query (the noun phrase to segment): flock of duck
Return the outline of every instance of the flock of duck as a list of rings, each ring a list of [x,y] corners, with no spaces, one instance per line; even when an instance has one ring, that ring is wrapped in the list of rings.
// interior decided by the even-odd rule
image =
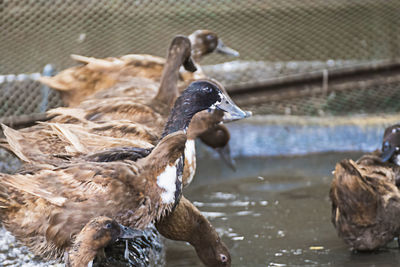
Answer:
[[[35,254],[44,259],[64,260],[67,266],[90,266],[104,256],[104,248],[119,239],[135,239],[153,222],[162,235],[169,239],[187,241],[194,247],[201,261],[208,266],[230,266],[231,258],[227,248],[211,224],[191,202],[184,197],[182,191],[192,180],[196,170],[195,139],[199,138],[207,145],[217,150],[230,167],[235,168],[229,150],[229,132],[223,123],[249,117],[251,113],[242,110],[234,104],[221,84],[205,76],[199,64],[202,57],[215,51],[237,56],[237,52],[225,46],[214,32],[199,29],[188,37],[176,36],[172,41],[165,59],[149,55],[128,55],[117,58],[99,59],[75,55],[71,56],[83,65],[64,70],[54,77],[41,77],[43,83],[59,91],[66,106],[48,111],[49,120],[24,129],[14,130],[2,124],[5,138],[0,140],[0,146],[12,152],[24,163],[22,170],[15,174],[0,174],[0,217],[4,227]],[[375,250],[400,235],[400,224],[396,221],[400,214],[400,124],[386,128],[381,150],[363,156],[358,161],[344,160],[336,165],[330,192],[332,204],[332,221],[340,237],[357,250]]]
[[[42,82],[59,91],[67,107],[48,111],[49,120],[27,128],[15,130],[3,125],[4,139],[0,141],[0,145],[15,154],[24,164],[22,170],[15,174],[0,174],[0,214],[3,226],[35,254],[44,259],[63,259],[67,266],[91,266],[95,260],[104,254],[103,248],[119,239],[130,239],[138,237],[152,222],[163,236],[175,240],[187,241],[194,247],[201,261],[208,266],[230,266],[231,258],[228,250],[211,224],[192,203],[183,196],[182,189],[192,181],[196,168],[196,161],[194,141],[198,136],[208,145],[218,150],[232,166],[229,154],[229,132],[223,123],[249,117],[252,113],[243,111],[234,104],[221,84],[205,76],[198,63],[203,56],[215,51],[233,55],[238,53],[224,45],[215,33],[205,30],[198,30],[188,37],[176,36],[172,41],[165,59],[148,55],[129,55],[118,58],[97,59],[74,55],[73,58],[84,64],[63,71],[54,77],[42,77]]]

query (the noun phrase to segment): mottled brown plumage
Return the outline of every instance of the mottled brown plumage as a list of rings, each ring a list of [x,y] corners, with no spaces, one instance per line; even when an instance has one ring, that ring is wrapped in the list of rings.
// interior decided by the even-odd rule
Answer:
[[[61,256],[66,247],[70,246],[72,236],[76,235],[89,220],[100,215],[112,218],[125,225],[135,228],[142,229],[153,221],[158,221],[169,212],[179,203],[182,186],[183,157],[186,141],[186,133],[180,130],[187,130],[191,119],[197,112],[213,107],[224,107],[226,111],[230,110],[243,116],[246,114],[231,103],[227,106],[228,101],[216,84],[205,81],[199,81],[191,84],[177,100],[165,127],[162,139],[147,157],[141,158],[134,162],[128,160],[103,163],[84,162],[67,164],[56,168],[47,166],[40,166],[33,172],[27,171],[19,174],[11,175],[1,174],[0,179],[0,190],[1,216],[4,226],[35,253],[46,258],[56,258]]]
[[[194,74],[186,71],[180,71],[184,78],[184,82],[177,86],[179,64],[185,64],[185,60],[175,61],[170,58],[188,58],[190,51],[184,49],[182,45],[171,45],[166,61],[156,57],[141,55],[129,55],[119,58],[108,58],[104,60],[79,56],[74,56],[75,59],[87,64],[85,67],[67,70],[52,78],[44,78],[44,82],[53,87],[62,89],[61,93],[67,95],[66,97],[74,98],[74,104],[66,103],[71,106],[76,106],[80,102],[79,106],[87,119],[96,122],[112,121],[124,119],[141,124],[152,129],[153,133],[159,136],[172,104],[178,94],[177,87],[183,89],[191,81],[206,77],[199,65],[196,65],[198,69]],[[192,44],[191,54],[198,63],[203,56],[215,51],[238,56],[237,52],[223,45],[216,33],[206,30],[199,30],[188,36]],[[215,124],[205,125],[197,123],[196,116],[189,131],[189,139],[195,139],[196,135],[190,132],[200,133]],[[194,176],[195,168],[195,155],[191,155],[192,160],[186,164],[185,181],[189,181]],[[232,167],[233,162],[230,156],[229,146],[216,148],[224,160]],[[112,132],[112,137],[119,137],[125,134],[124,128],[115,128]],[[71,118],[59,117],[52,121],[71,123]],[[214,137],[210,130],[206,138],[212,141]],[[58,109],[53,115],[69,111],[63,109]],[[161,75],[159,66],[166,64]],[[96,71],[101,73],[105,77],[98,78]],[[210,114],[204,116],[220,117]],[[157,113],[164,117],[163,121]],[[76,118],[72,118],[77,124]],[[110,78],[114,82],[109,82]],[[75,78],[77,82],[73,82]],[[161,84],[157,83],[161,80]]]
[[[44,168],[32,174],[28,173],[11,175],[1,174],[0,186],[1,192],[1,215],[4,226],[35,253],[46,258],[60,257],[64,249],[70,245],[72,236],[78,233],[83,226],[92,218],[101,215],[110,217],[125,225],[135,228],[143,229],[152,221],[157,220],[173,207],[174,202],[164,203],[161,196],[164,190],[157,185],[157,177],[164,171],[167,166],[174,166],[183,152],[187,136],[181,132],[176,132],[163,139],[148,157],[141,159],[134,163],[129,161],[106,163],[83,163],[71,164],[57,168]]]
[[[69,68],[52,77],[41,77],[40,81],[54,89],[60,91],[63,101],[68,106],[73,107],[78,105],[84,100],[96,93],[114,86],[117,87],[124,84],[134,78],[143,78],[156,82],[160,82],[166,60],[157,56],[140,55],[127,55],[117,58],[110,58],[100,59],[75,55],[72,56],[73,59],[86,65]],[[192,43],[192,54],[196,62],[200,61],[202,57],[215,51],[222,52],[221,46],[218,46],[220,40],[216,33],[206,30],[197,30],[188,37]],[[183,89],[192,81],[199,78],[206,78],[200,69],[196,74],[199,77],[195,77],[191,72],[182,71],[185,83],[180,86]],[[146,90],[138,90],[144,94]]]
[[[335,170],[330,192],[330,196],[332,203],[332,221],[340,237],[353,248],[359,250],[374,250],[384,245],[400,234],[400,223],[398,219],[400,215],[400,192],[396,185],[396,181],[398,181],[400,176],[400,168],[394,164],[382,163],[380,159],[380,153],[376,152],[373,154],[364,156],[356,162],[349,160],[343,160],[337,164]]]

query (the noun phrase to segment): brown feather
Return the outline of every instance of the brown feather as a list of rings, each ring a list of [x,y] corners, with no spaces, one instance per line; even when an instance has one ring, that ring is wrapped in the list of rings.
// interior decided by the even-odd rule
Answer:
[[[400,170],[381,163],[377,164],[378,160],[371,160],[372,155],[360,159],[358,164],[350,160],[343,160],[336,165],[334,176],[331,187],[330,196],[332,203],[332,221],[336,228],[340,237],[347,243],[354,248],[360,250],[372,250],[384,245],[395,237],[400,234],[400,224],[397,219],[400,215],[400,193],[395,184],[396,178]]]

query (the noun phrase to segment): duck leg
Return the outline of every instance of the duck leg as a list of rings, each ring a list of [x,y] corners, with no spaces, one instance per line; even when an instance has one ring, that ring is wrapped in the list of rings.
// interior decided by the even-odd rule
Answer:
[[[165,237],[173,240],[189,242],[195,249],[197,254],[203,263],[207,266],[230,266],[231,259],[230,254],[227,248],[212,225],[191,202],[183,196],[182,197],[179,203],[173,211],[156,223],[157,230]]]

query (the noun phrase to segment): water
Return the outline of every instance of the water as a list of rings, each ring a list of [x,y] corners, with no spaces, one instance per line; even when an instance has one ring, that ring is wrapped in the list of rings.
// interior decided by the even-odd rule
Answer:
[[[331,173],[337,161],[344,158],[358,158],[361,153],[342,154],[329,153],[290,158],[237,159],[238,172],[234,173],[218,162],[211,160],[203,160],[199,162],[198,173],[193,184],[183,193],[207,216],[231,251],[232,266],[392,266],[400,260],[400,253],[395,242],[391,243],[389,247],[373,253],[353,253],[344,242],[338,238],[335,230],[330,221],[330,203],[328,195],[332,177]],[[167,241],[167,266],[202,266],[192,248],[186,244]]]
[[[208,218],[222,237],[231,252],[233,266],[391,266],[400,261],[400,252],[395,242],[377,252],[369,253],[353,253],[344,242],[337,237],[336,232],[330,221],[330,202],[328,196],[332,171],[336,162],[344,158],[358,158],[362,153],[326,153],[297,157],[249,158],[236,159],[238,172],[233,172],[215,159],[200,159],[198,163],[198,172],[193,183],[184,192],[185,196],[193,202]],[[186,243],[166,240],[164,249],[166,252],[165,259],[158,262],[165,262],[165,266],[202,266],[193,248]],[[11,235],[3,231],[0,235],[0,265],[4,266],[8,262],[16,263],[7,266],[20,266],[16,262],[23,262],[23,266],[39,266],[28,251],[17,246]]]

